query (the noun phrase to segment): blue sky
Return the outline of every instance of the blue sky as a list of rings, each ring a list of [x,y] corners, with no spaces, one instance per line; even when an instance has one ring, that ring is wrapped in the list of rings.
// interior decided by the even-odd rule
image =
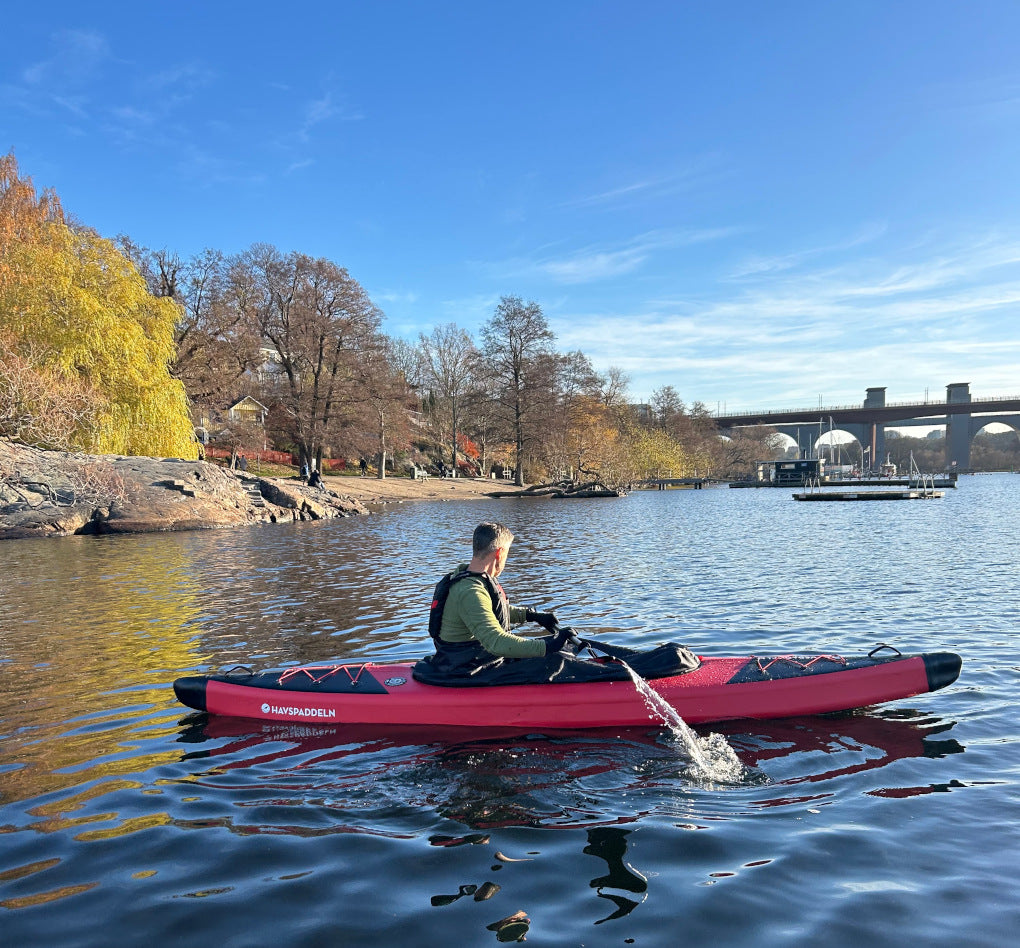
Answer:
[[[0,47],[0,150],[14,149],[23,172],[59,194],[67,210],[102,233],[189,255],[207,247],[235,253],[258,241],[335,260],[349,270],[386,314],[385,331],[411,340],[445,322],[476,332],[505,294],[540,303],[563,351],[580,348],[603,370],[614,364],[629,374],[635,400],[668,383],[687,401],[732,410],[860,403],[868,386],[886,385],[888,401],[944,397],[946,383],[968,381],[975,397],[1020,393],[1020,4],[1009,2],[517,2],[418,2],[83,4],[19,4],[5,12]]]

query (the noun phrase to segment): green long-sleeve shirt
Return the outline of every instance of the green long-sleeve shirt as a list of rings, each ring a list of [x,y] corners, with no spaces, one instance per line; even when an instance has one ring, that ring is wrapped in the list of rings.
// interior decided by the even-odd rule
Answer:
[[[484,581],[472,576],[452,584],[443,613],[440,636],[443,641],[454,643],[476,640],[488,651],[495,655],[511,658],[540,657],[546,655],[545,644],[541,639],[523,637],[504,630],[495,615],[490,595]],[[526,608],[509,606],[509,618],[512,626],[526,621]],[[466,568],[461,566],[456,572]]]

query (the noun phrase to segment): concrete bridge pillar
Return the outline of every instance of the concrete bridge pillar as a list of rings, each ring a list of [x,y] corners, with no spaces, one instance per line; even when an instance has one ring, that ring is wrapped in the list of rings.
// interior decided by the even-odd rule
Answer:
[[[884,425],[873,423],[873,424],[859,426],[866,431],[866,438],[860,439],[869,455],[869,465],[872,470],[878,470],[885,458],[885,446]],[[869,387],[866,391],[866,397],[863,404],[863,408],[884,408],[886,403],[886,387]]]
[[[970,469],[970,450],[972,430],[972,416],[968,414],[948,414],[946,420],[945,457],[947,470],[961,472]],[[952,383],[947,386],[946,404],[971,404],[971,396],[969,390],[969,383]]]

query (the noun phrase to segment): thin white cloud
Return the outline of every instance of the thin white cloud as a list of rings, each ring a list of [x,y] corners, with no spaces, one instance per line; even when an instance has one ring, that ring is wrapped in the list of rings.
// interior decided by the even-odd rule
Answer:
[[[615,251],[599,251],[595,250],[583,251],[568,258],[556,260],[539,261],[534,264],[535,269],[558,282],[567,284],[586,283],[613,278],[631,273],[643,264],[647,258],[647,248],[633,247]]]
[[[190,62],[173,65],[143,78],[141,83],[149,92],[170,92],[177,96],[193,94],[210,85],[216,78],[215,71],[200,63]]]
[[[384,290],[370,293],[371,298],[376,302],[382,304],[389,303],[389,304],[412,305],[418,301],[419,296],[417,292],[411,291]]]
[[[709,180],[716,178],[725,173],[723,163],[718,155],[710,154],[694,158],[683,167],[667,173],[653,174],[561,202],[560,207],[572,208],[607,206],[616,206],[655,199],[705,186]]]
[[[702,229],[684,229],[648,232],[637,236],[619,247],[590,246],[556,256],[537,252],[531,256],[514,258],[488,266],[494,274],[504,278],[548,279],[560,284],[584,284],[597,282],[633,273],[638,270],[659,251],[724,239],[740,232],[739,228],[719,227]]]
[[[107,40],[100,32],[88,30],[64,30],[54,33],[50,38],[51,55],[25,66],[18,75],[19,81],[0,86],[0,98],[9,105],[35,115],[50,115],[59,120],[65,120],[68,114],[77,120],[89,119],[92,105],[90,94],[92,83],[112,59]]]
[[[117,120],[132,125],[139,125],[150,126],[158,120],[158,116],[152,111],[132,106],[118,106],[111,109],[111,115]]]
[[[302,122],[297,135],[301,141],[306,143],[311,139],[312,133],[317,127],[328,123],[333,120],[348,122],[361,120],[363,116],[359,111],[349,106],[343,96],[332,91],[327,91],[320,96],[305,103],[302,109]]]
[[[90,80],[99,67],[109,60],[111,55],[107,40],[100,32],[89,30],[62,30],[52,35],[50,43],[53,50],[51,55],[24,68],[20,74],[24,85],[56,91],[78,86]]]
[[[440,306],[442,316],[434,320],[434,324],[449,322],[456,322],[468,327],[476,327],[481,325],[493,315],[500,301],[500,297],[495,294],[478,294],[459,298],[449,298],[441,301]],[[423,331],[427,332],[431,327],[426,327]]]
[[[750,277],[757,277],[763,274],[782,272],[800,268],[805,264],[820,257],[835,253],[844,254],[850,250],[878,239],[886,233],[888,226],[880,222],[863,226],[858,233],[843,241],[802,249],[785,254],[763,256],[759,255],[749,257],[731,271],[731,278],[738,280]]]

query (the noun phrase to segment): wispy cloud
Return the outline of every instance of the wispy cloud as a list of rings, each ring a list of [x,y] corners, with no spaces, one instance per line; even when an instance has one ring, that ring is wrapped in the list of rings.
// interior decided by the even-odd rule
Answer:
[[[710,179],[718,178],[726,173],[724,163],[718,155],[704,155],[693,159],[681,168],[665,173],[652,174],[637,178],[633,178],[621,184],[617,184],[602,190],[563,201],[560,206],[572,208],[616,206],[641,201],[651,200],[705,186]]]
[[[495,294],[477,294],[469,296],[443,299],[440,305],[442,316],[434,322],[456,322],[467,327],[476,327],[481,325],[492,316],[499,302],[499,296]]]
[[[182,177],[206,187],[221,185],[257,186],[265,183],[268,177],[264,172],[254,171],[242,162],[223,157],[191,142],[182,146],[177,153],[176,170]]]
[[[66,131],[97,132],[123,148],[175,155],[177,169],[184,177],[211,182],[257,183],[268,178],[268,172],[244,167],[244,159],[227,157],[228,151],[216,143],[231,143],[238,135],[238,123],[246,120],[243,111],[222,112],[220,120],[197,127],[191,103],[221,79],[216,69],[195,59],[152,67],[148,61],[118,58],[105,35],[95,30],[66,30],[53,33],[47,55],[24,66],[18,73],[18,81],[0,87],[0,103],[65,123]],[[334,121],[353,121],[362,118],[332,86],[331,77],[326,76],[326,91],[297,105],[298,125],[279,143],[283,173],[292,174],[312,165],[316,157],[307,150],[317,131]]]
[[[624,275],[632,272],[642,265],[647,258],[650,247],[638,245],[614,251],[607,251],[590,248],[581,251],[569,257],[556,260],[535,261],[534,268],[557,282],[569,284],[588,283]]]
[[[382,304],[389,304],[412,305],[417,302],[419,295],[414,291],[382,290],[371,294],[372,299],[376,302]]]
[[[803,248],[785,254],[749,257],[736,266],[731,272],[731,278],[737,280],[769,273],[776,273],[796,269],[819,258],[836,253],[841,254],[876,240],[886,233],[887,225],[883,223],[874,223],[862,227],[858,233],[845,240],[809,248]]]
[[[649,232],[635,237],[620,246],[590,246],[557,255],[541,251],[527,257],[518,257],[490,265],[489,269],[504,277],[544,278],[560,284],[584,284],[597,282],[632,273],[639,269],[659,251],[723,239],[739,232],[739,228],[720,227],[700,230],[693,229]]]
[[[28,86],[53,90],[79,86],[90,79],[111,57],[109,45],[104,35],[93,30],[61,30],[51,37],[52,54],[25,67],[21,73],[22,82]]]
[[[364,116],[346,101],[346,97],[334,91],[326,91],[320,96],[306,102],[302,109],[302,120],[298,133],[299,140],[306,143],[311,140],[312,134],[315,129],[332,121],[360,121]]]
[[[200,63],[189,62],[172,65],[142,78],[141,84],[148,92],[169,92],[178,98],[195,94],[215,81],[217,75],[214,70]]]
[[[98,132],[124,147],[181,151],[195,135],[182,108],[216,79],[215,71],[198,63],[181,63],[150,70],[147,62],[118,58],[104,34],[93,30],[62,30],[50,36],[50,54],[21,68],[18,82],[0,88],[3,101],[16,108],[65,123],[66,131],[76,133]]]
[[[8,83],[0,87],[0,98],[10,106],[38,115],[52,115],[60,121],[69,116],[78,121],[88,119],[92,110],[91,85],[113,58],[107,40],[100,32],[87,30],[64,30],[53,34],[50,40],[51,51],[49,55],[33,62],[21,69],[16,82]]]

